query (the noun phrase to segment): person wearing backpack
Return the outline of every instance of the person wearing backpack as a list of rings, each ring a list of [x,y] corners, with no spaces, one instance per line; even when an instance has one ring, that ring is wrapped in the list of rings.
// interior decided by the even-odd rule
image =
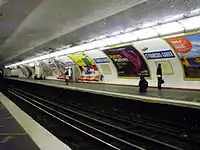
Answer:
[[[145,77],[141,75],[140,77],[139,86],[139,92],[142,93],[146,93],[148,88],[148,83],[145,78]]]

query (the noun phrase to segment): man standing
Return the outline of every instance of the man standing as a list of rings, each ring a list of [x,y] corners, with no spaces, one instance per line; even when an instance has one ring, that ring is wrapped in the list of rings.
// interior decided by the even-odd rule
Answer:
[[[65,71],[65,79],[66,85],[68,85],[69,75],[69,68],[67,67]]]

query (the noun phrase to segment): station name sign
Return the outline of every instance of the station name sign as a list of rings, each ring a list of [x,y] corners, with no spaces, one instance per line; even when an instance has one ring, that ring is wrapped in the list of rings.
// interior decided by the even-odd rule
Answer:
[[[98,58],[92,59],[97,63],[109,63],[110,62],[107,57],[102,57],[104,58]]]
[[[73,62],[66,62],[68,66],[74,66],[77,65]]]
[[[164,51],[160,51],[152,52],[144,53],[145,57],[149,60],[150,59],[162,59],[171,58],[175,58],[175,57],[174,53],[170,50],[166,50]]]

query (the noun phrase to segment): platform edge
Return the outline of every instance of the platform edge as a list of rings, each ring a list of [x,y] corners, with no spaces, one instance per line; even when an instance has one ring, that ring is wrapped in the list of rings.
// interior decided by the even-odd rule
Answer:
[[[91,93],[96,94],[121,98],[125,98],[127,99],[140,101],[147,102],[151,102],[162,104],[172,105],[177,106],[184,107],[188,107],[200,109],[200,104],[199,102],[187,101],[180,100],[176,99],[169,99],[156,97],[152,97],[140,95],[133,95],[121,93],[111,92],[99,90],[87,89],[76,87],[60,85],[57,85],[49,83],[43,83],[36,81],[25,80],[17,78],[13,79],[14,78],[7,78],[13,80],[14,80],[31,83],[47,86],[52,87],[62,88],[63,89],[74,90],[78,91]]]
[[[71,150],[69,146],[68,146],[62,142],[51,133],[34,120],[28,115],[23,111],[15,104],[4,95],[1,92],[0,95],[0,101],[6,108],[11,114],[27,133],[30,137],[36,144],[41,150]]]

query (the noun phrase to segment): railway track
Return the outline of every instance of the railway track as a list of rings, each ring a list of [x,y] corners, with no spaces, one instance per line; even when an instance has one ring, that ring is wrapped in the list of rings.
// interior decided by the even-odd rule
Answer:
[[[200,144],[200,140],[199,142],[200,136],[200,130],[197,128],[192,128],[188,126],[176,124],[174,124],[170,122],[164,123],[160,123],[159,121],[153,122],[152,119],[150,120],[142,118],[143,117],[137,118],[131,118],[119,115],[120,114],[115,114],[115,115],[110,112],[103,111],[103,112],[95,110],[94,108],[92,109],[85,108],[87,107],[85,106],[80,104],[80,105],[76,103],[77,104],[71,104],[70,102],[69,107],[70,107],[80,112],[93,116],[98,116],[99,120],[100,119],[106,118],[104,119],[107,120],[111,119],[117,121],[115,122],[119,124],[121,123],[125,124],[125,127],[123,127],[129,129],[127,130],[133,129],[137,130],[139,129],[138,127],[145,130],[150,130],[158,133],[159,134],[163,134],[168,135],[171,137],[177,138],[183,141],[184,142],[190,142],[193,144]]]
[[[66,106],[36,96],[26,92],[24,92],[18,89],[10,88],[8,92],[34,107],[53,117],[71,127],[86,135],[91,137],[109,148],[114,149],[127,149],[125,150],[134,149],[144,150],[149,149],[163,149],[161,150],[170,149],[174,149],[178,150],[183,149],[181,146],[169,144],[165,142],[155,139],[158,135],[160,136],[165,133],[166,135],[166,132],[176,134],[175,133],[180,131],[172,131],[169,127],[168,131],[162,132],[158,126],[152,124],[148,125],[148,130],[151,130],[152,135],[146,136],[145,134],[141,134],[135,131],[134,127],[130,128],[126,128],[132,124],[137,126],[137,128],[140,132],[144,132],[144,130],[139,129],[138,126],[142,126],[143,123],[143,129],[147,126],[144,122],[140,122],[137,124],[126,120],[121,118],[117,118],[109,115],[96,112],[91,113],[91,111],[80,107],[80,106],[69,105],[69,107],[64,107]],[[161,132],[162,134],[154,133],[157,132]],[[101,119],[103,115],[104,119]]]

